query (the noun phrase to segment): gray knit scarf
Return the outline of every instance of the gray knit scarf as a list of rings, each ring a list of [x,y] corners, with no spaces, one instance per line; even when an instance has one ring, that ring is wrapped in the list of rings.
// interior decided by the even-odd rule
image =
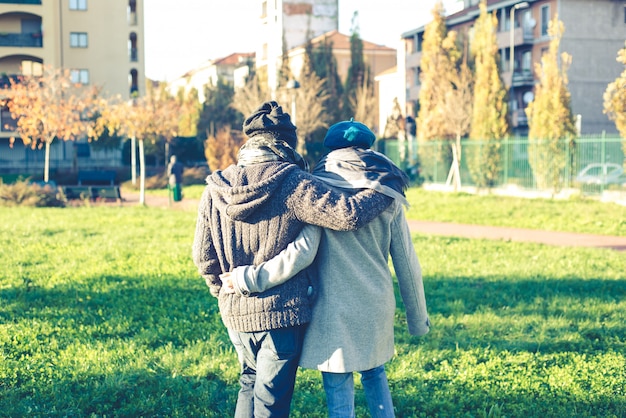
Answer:
[[[401,201],[405,206],[409,206],[404,193],[409,184],[408,176],[400,169],[386,156],[370,149],[349,147],[334,150],[320,160],[313,169],[313,174],[327,183],[334,186],[344,188],[369,188]]]
[[[307,161],[295,150],[284,141],[260,134],[252,137],[239,149],[237,166],[244,166],[261,163],[275,161],[283,161],[298,165],[303,170],[308,171],[309,167]]]

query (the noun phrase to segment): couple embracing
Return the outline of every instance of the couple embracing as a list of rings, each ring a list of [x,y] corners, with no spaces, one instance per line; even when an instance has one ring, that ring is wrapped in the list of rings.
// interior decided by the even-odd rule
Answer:
[[[321,370],[330,417],[354,416],[353,372],[360,372],[370,412],[375,417],[394,417],[393,405],[384,365],[394,354],[393,330],[395,303],[393,281],[388,265],[390,255],[406,310],[409,332],[414,335],[426,335],[430,326],[426,308],[420,265],[412,243],[403,208],[408,178],[387,157],[370,149],[375,139],[374,133],[358,121],[344,121],[330,127],[323,143],[330,151],[309,174],[305,160],[295,151],[297,141],[296,128],[278,103],[271,101],[263,104],[244,121],[243,129],[248,139],[239,152],[237,164],[210,175],[199,206],[193,249],[193,259],[213,295],[217,297],[222,319],[238,355],[241,368],[240,387],[235,413],[235,417],[288,417],[298,366]]]

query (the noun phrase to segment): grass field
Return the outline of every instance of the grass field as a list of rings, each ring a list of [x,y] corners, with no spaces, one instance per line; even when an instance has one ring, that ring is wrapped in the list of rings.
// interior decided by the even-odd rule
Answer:
[[[195,220],[194,212],[155,208],[85,207],[60,209],[0,208],[0,417],[231,417],[237,394],[238,365],[214,301],[189,258]],[[387,368],[398,417],[626,417],[626,258],[623,252],[416,235],[413,240],[422,264],[432,331],[420,339],[407,334],[402,303],[397,299],[396,355]],[[519,202],[515,199],[433,194],[411,190],[412,218],[467,222],[477,216],[485,222],[494,217],[514,216],[516,225],[626,235],[622,208],[593,202]],[[318,372],[300,370],[292,407],[293,417],[326,417],[324,396]],[[356,416],[367,416],[362,391],[358,391]],[[556,213],[568,217],[568,222],[553,219]],[[594,222],[591,211],[601,217]],[[491,219],[497,225],[505,219]]]

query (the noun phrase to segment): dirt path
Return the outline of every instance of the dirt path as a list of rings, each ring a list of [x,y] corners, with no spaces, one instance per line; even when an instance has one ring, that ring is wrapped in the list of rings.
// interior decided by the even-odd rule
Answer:
[[[521,242],[530,242],[558,246],[567,246],[605,248],[620,251],[626,251],[626,237],[610,236],[578,233],[545,231],[519,228],[501,227],[474,225],[429,221],[409,220],[409,226],[412,232],[426,234],[481,239],[488,239]],[[194,199],[184,199],[180,202],[170,202],[168,197],[146,195],[145,205],[158,207],[169,208],[176,210],[197,210],[198,201]],[[123,201],[122,206],[139,205],[139,194],[122,191]]]

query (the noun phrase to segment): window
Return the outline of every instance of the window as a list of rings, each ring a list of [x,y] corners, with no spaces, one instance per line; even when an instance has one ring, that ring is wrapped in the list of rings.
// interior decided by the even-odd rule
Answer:
[[[70,47],[77,48],[87,48],[88,44],[88,37],[87,33],[81,32],[71,32],[70,35]]]
[[[129,42],[129,57],[131,62],[137,62],[138,60],[137,36],[135,32],[130,33]]]
[[[129,74],[130,94],[132,98],[133,97],[138,93],[138,71],[135,69],[131,69],[131,70]]]
[[[134,26],[136,26],[138,22],[137,13],[136,0],[129,0],[128,8],[127,12],[128,16],[128,21],[129,25]]]
[[[419,67],[415,67],[410,70],[411,72],[411,79],[409,87],[420,86],[421,83],[420,79],[421,73],[421,68]]]
[[[548,28],[550,19],[549,6],[550,5],[546,5],[541,7],[541,36],[547,36],[548,34]]]
[[[22,74],[30,76],[43,76],[43,67],[42,63],[37,62],[29,60],[23,60],[21,62]]]
[[[10,111],[5,107],[0,109],[0,131],[5,132],[14,132],[17,128],[17,119],[13,119]]]
[[[72,10],[87,10],[87,0],[70,0],[69,3],[69,9]]]
[[[532,52],[530,51],[525,51],[522,55],[522,70],[525,72],[530,72],[532,69]]]
[[[78,84],[82,84],[84,85],[89,84],[89,71],[85,69],[72,69],[70,72],[70,78],[72,82],[73,83]]]

